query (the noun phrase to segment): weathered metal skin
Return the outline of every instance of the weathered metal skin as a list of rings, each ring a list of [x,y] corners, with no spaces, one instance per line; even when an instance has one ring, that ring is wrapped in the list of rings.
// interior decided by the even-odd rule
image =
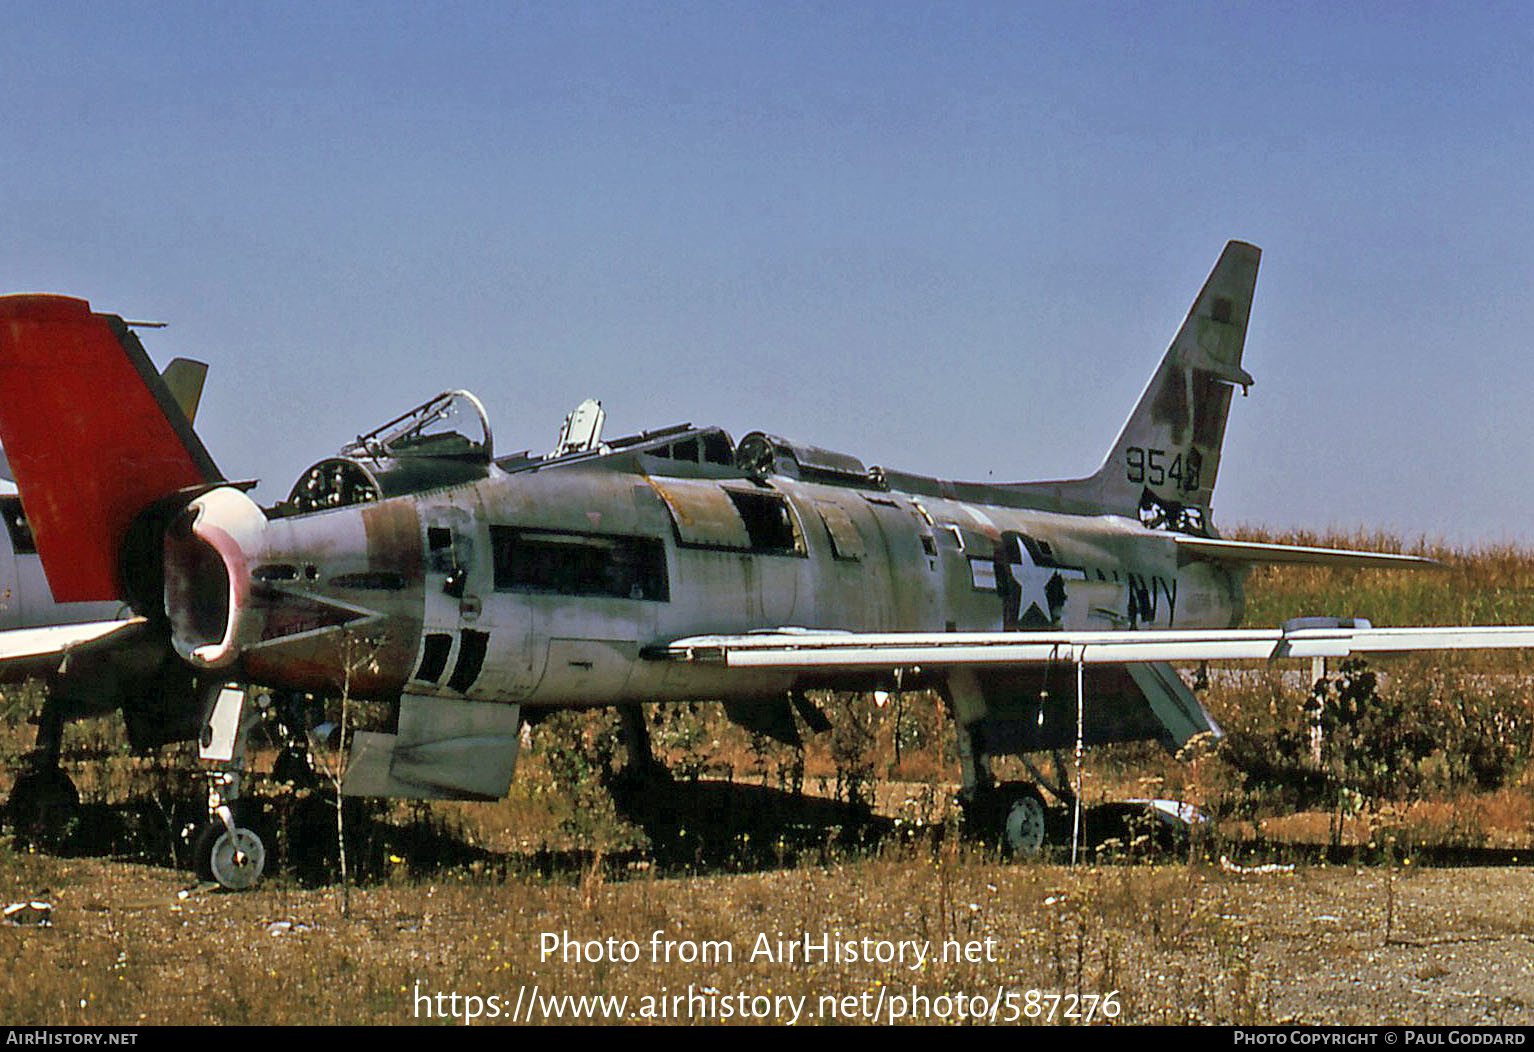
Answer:
[[[1118,516],[1082,517],[772,477],[764,481],[724,470],[715,478],[658,475],[601,459],[509,475],[494,468],[484,482],[269,521],[255,551],[242,554],[251,599],[240,609],[241,670],[251,681],[336,690],[337,646],[366,640],[368,660],[353,667],[352,690],[383,697],[400,691],[544,707],[761,695],[794,686],[783,674],[746,675],[709,666],[640,660],[645,646],[689,635],[794,626],[862,631],[990,631],[1006,629],[1231,627],[1239,620],[1242,598],[1240,574],[1203,561],[1182,566],[1169,536]],[[664,564],[664,598],[575,594],[496,580],[496,531],[509,528],[562,538],[631,538],[648,542]],[[733,493],[784,499],[791,519],[777,551],[751,551],[684,541],[685,519]]]
[[[388,697],[398,693],[416,657],[422,620],[423,574],[420,521],[413,503],[405,499],[271,520],[265,533],[261,565],[251,567],[262,579],[253,581],[253,603],[247,612],[253,637],[242,657],[241,671],[254,683],[271,683],[319,692],[337,692],[345,687],[358,696]]]
[[[230,683],[273,688],[284,730],[301,740],[294,692],[395,701],[388,726],[357,732],[343,794],[486,800],[506,793],[526,716],[539,709],[688,700],[723,700],[731,720],[789,742],[826,721],[798,692],[811,687],[939,687],[955,712],[965,799],[978,806],[991,783],[986,756],[1060,748],[1080,732],[1049,680],[1055,669],[892,664],[744,668],[667,653],[670,642],[795,628],[846,633],[935,633],[1230,628],[1241,619],[1243,564],[1263,558],[1350,560],[1359,555],[1220,542],[1209,513],[1232,390],[1252,383],[1240,364],[1260,251],[1229,242],[1101,468],[1087,478],[1029,483],[964,483],[866,467],[859,458],[756,431],[736,447],[722,430],[685,425],[604,441],[600,404],[587,401],[568,417],[551,454],[496,457],[485,408],[467,391],[440,393],[310,467],[278,506],[263,509],[219,473],[124,322],[62,297],[0,297],[5,365],[25,384],[0,389],[0,430],[23,454],[17,464],[52,585],[75,599],[120,598],[133,606],[127,639],[101,635],[102,671],[71,654],[79,691],[118,697],[137,744],[210,737]],[[1169,665],[1137,661],[1082,680],[1097,700],[1085,743],[1157,738],[1173,747],[1218,729]],[[54,709],[43,753],[56,763],[61,714],[87,705],[73,696]],[[135,471],[91,473],[80,486],[77,465],[124,462]],[[6,515],[13,550],[31,539]],[[101,400],[101,374],[127,394]],[[7,587],[21,592],[0,564],[0,613]],[[636,765],[648,762],[638,733],[630,741]],[[58,441],[62,416],[81,424]]]

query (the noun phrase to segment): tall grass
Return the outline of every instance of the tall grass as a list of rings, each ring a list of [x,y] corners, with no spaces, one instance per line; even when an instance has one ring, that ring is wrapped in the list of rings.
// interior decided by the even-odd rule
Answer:
[[[1513,546],[1455,547],[1423,540],[1407,543],[1393,535],[1360,531],[1347,533],[1275,532],[1240,526],[1230,533],[1234,539],[1379,551],[1423,556],[1441,562],[1442,568],[1388,570],[1274,565],[1255,568],[1248,578],[1245,623],[1252,625],[1276,625],[1291,617],[1311,615],[1370,618],[1376,625],[1534,624],[1534,550]]]

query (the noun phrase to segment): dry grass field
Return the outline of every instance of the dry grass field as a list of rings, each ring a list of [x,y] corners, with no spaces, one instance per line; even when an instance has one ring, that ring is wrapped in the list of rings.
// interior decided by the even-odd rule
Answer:
[[[1194,842],[1160,854],[1122,841],[1087,850],[1084,864],[1004,862],[990,846],[962,837],[952,803],[952,731],[936,698],[912,694],[882,708],[857,695],[822,698],[837,727],[799,752],[743,734],[707,705],[651,713],[656,746],[676,780],[625,785],[612,716],[560,714],[535,728],[509,799],[496,804],[356,808],[347,813],[350,882],[339,881],[331,805],[257,780],[274,861],[260,889],[236,896],[203,887],[174,863],[190,787],[176,775],[178,757],[132,758],[111,719],[70,727],[67,759],[85,804],[71,835],[49,852],[0,838],[0,905],[35,898],[52,904],[50,926],[0,925],[0,1022],[8,1024],[248,1024],[755,1021],[814,1023],[1534,1023],[1534,768],[1534,713],[1523,654],[1392,664],[1337,675],[1320,705],[1332,734],[1320,764],[1303,747],[1307,671],[1250,668],[1214,677],[1202,697],[1229,734],[1222,745],[1173,759],[1145,746],[1098,750],[1088,759],[1088,800],[1168,795],[1196,802],[1212,819]],[[1534,623],[1534,552],[1435,552],[1450,568],[1430,574],[1263,571],[1252,577],[1248,624],[1316,613],[1369,616],[1377,623]],[[19,720],[36,698],[12,691],[0,744],[2,792],[31,736]],[[1399,547],[1386,537],[1286,538],[1363,547]]]
[[[352,891],[348,910],[337,886],[306,887],[281,877],[243,896],[197,890],[181,871],[113,860],[5,854],[0,860],[6,888],[54,903],[52,927],[0,929],[9,966],[0,977],[6,1024],[309,1024],[478,1022],[642,1022],[652,1019],[797,1022],[962,1022],[966,1016],[1020,1023],[1298,1023],[1523,1024],[1534,1022],[1534,875],[1527,867],[1455,868],[1326,865],[1311,858],[1275,872],[1231,872],[1214,864],[1015,865],[943,840],[901,843],[743,872],[674,877],[643,867],[546,876],[468,865],[417,875],[394,874]],[[872,960],[831,959],[838,944]]]

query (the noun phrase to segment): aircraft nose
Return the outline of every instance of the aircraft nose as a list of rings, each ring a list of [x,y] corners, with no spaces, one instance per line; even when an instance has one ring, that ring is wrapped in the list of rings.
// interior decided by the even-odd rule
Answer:
[[[264,550],[265,515],[247,495],[230,487],[217,488],[192,500],[166,531],[164,539],[164,602],[174,649],[182,659],[198,669],[223,669],[236,661],[245,645],[259,637],[260,625],[251,604],[249,568]]]

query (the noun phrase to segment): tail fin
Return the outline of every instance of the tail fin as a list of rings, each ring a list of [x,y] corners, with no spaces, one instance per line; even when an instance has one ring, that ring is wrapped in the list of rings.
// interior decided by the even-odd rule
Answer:
[[[208,368],[206,363],[179,357],[172,360],[160,374],[189,424],[195,425],[197,412]],[[3,448],[0,448],[0,484],[14,481],[14,476]]]
[[[92,313],[87,301],[57,296],[0,296],[0,436],[14,473],[54,597],[58,602],[123,599],[118,552],[133,521],[148,505],[181,489],[222,478],[135,335],[119,317]]]
[[[208,369],[207,363],[179,357],[172,360],[161,373],[162,378],[188,423],[195,424],[198,409]]]
[[[1233,240],[1225,248],[1114,446],[1098,471],[1088,478],[1070,481],[1019,484],[1014,489],[1079,510],[1088,508],[1140,518],[1149,525],[1202,534],[1207,527],[1208,511],[1217,474],[1233,386],[1249,387],[1253,380],[1240,365],[1260,258],[1260,248]]]

